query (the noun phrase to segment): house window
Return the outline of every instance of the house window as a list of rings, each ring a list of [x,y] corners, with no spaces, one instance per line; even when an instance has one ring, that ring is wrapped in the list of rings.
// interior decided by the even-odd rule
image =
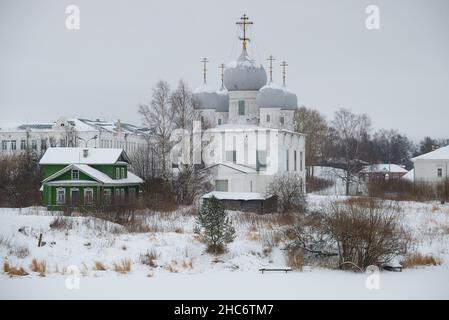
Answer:
[[[256,153],[256,169],[259,170],[260,170],[267,167],[266,158],[266,151],[264,150],[257,150]]]
[[[46,139],[41,139],[41,150],[46,150],[47,148],[47,144]]]
[[[283,124],[284,124],[284,117],[282,117],[284,116],[280,117],[280,123]]]
[[[269,122],[270,122],[270,115],[266,115],[266,121]]]
[[[121,176],[122,178],[126,178],[125,173],[125,168],[122,167],[121,170]]]
[[[116,179],[120,179],[120,168],[116,168]]]
[[[130,201],[132,202],[136,200],[136,189],[134,188],[129,188],[128,192],[129,198]]]
[[[25,150],[26,148],[26,140],[21,140],[21,150]]]
[[[37,150],[37,140],[32,140],[32,150]]]
[[[289,150],[286,150],[286,171],[289,171]]]
[[[2,140],[2,150],[7,150],[7,140]]]
[[[231,162],[236,163],[236,151],[234,150],[230,150],[232,151],[226,151],[226,162]]]
[[[93,189],[89,188],[84,190],[84,204],[89,205],[93,204]]]
[[[66,141],[64,139],[60,139],[60,147],[66,147]]]
[[[125,189],[123,188],[121,189],[120,190],[120,199],[123,203],[125,199]]]
[[[243,100],[239,100],[238,105],[238,114],[241,115],[245,115],[245,101]]]
[[[103,200],[104,204],[111,204],[112,197],[111,196],[111,190],[109,189],[104,189],[103,192]]]
[[[438,168],[437,171],[437,177],[440,177],[438,178],[442,177],[442,168]]]
[[[227,192],[228,190],[228,180],[215,180],[215,190],[218,191]]]
[[[63,188],[58,188],[56,191],[56,201],[58,205],[64,205],[65,203],[65,189]]]
[[[221,125],[222,123],[222,119],[218,119],[218,125]]]
[[[115,199],[116,203],[120,203],[122,199],[121,198],[121,191],[118,187],[116,190],[115,188]]]
[[[16,140],[11,140],[11,150],[16,150]]]
[[[303,171],[303,153],[301,150],[300,155],[300,171]]]
[[[294,171],[297,171],[297,152],[298,151],[294,150]]]
[[[72,179],[73,180],[79,180],[79,170],[75,169],[73,169],[71,173]]]

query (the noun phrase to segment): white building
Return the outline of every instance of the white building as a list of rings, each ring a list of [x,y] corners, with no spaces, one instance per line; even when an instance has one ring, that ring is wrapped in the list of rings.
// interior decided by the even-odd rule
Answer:
[[[414,181],[428,182],[435,183],[442,182],[449,179],[449,146],[446,146],[425,154],[415,157],[411,159],[414,165]]]
[[[246,39],[244,31],[242,51],[238,58],[227,65],[222,76],[222,87],[217,91],[207,85],[204,66],[204,83],[193,92],[197,101],[202,120],[212,127],[207,132],[208,147],[203,153],[203,161],[212,173],[215,191],[203,197],[207,198],[214,195],[223,200],[267,199],[272,196],[266,191],[275,174],[294,173],[300,175],[305,183],[305,138],[303,134],[294,132],[294,113],[297,107],[297,96],[285,87],[285,61],[282,65],[284,69],[282,86],[276,85],[272,78],[273,69],[272,64],[274,58],[270,56],[270,75],[268,83],[266,70],[248,55],[246,48]],[[244,29],[247,18],[242,23]]]
[[[67,118],[61,117],[54,122],[48,123],[0,123],[0,154],[12,154],[27,150],[33,151],[38,155],[42,155],[48,147],[82,147],[105,148],[118,148],[123,149],[130,155],[139,148],[144,146],[146,142],[147,130],[136,126],[118,121],[114,122],[76,118]]]

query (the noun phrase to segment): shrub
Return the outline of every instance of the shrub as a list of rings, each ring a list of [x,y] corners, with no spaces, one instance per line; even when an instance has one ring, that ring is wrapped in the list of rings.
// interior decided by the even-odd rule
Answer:
[[[441,265],[443,261],[439,258],[434,257],[431,255],[424,255],[418,252],[416,252],[406,256],[404,260],[401,261],[401,265],[405,268],[411,268],[419,266],[434,266]]]
[[[95,261],[94,270],[100,271],[104,271],[108,269],[106,267],[102,262],[96,261]]]
[[[299,174],[293,173],[286,173],[282,174],[278,174],[274,176],[272,181],[269,185],[267,189],[268,194],[276,196],[277,200],[278,207],[278,211],[282,213],[299,212],[305,212],[307,203],[306,202],[306,197],[305,193],[304,182],[302,178]]]
[[[28,274],[24,269],[23,267],[11,267],[7,261],[5,261],[3,267],[3,271],[11,277],[18,276],[24,276],[28,275]]]
[[[114,263],[113,266],[113,270],[116,272],[125,274],[131,271],[131,263],[130,259],[123,259],[117,263]]]
[[[73,220],[67,217],[56,217],[50,224],[50,228],[56,230],[68,230],[73,228]]]
[[[287,265],[293,269],[294,270],[302,270],[302,269],[304,265],[304,253],[303,249],[299,248],[295,248],[286,251],[287,259]]]
[[[139,258],[139,261],[143,264],[154,268],[158,266],[156,262],[158,255],[156,251],[154,250],[150,250],[145,253],[146,254],[141,254]]]
[[[38,260],[34,258],[32,261],[31,265],[30,267],[31,271],[39,273],[40,276],[45,276],[47,268],[47,265],[45,261],[38,261]]]
[[[307,256],[331,259],[337,258],[337,267],[344,269],[356,265],[361,271],[370,265],[378,265],[391,260],[395,257],[406,254],[411,242],[409,233],[402,228],[399,222],[399,208],[397,204],[371,198],[358,198],[344,201],[332,201],[324,212],[313,212],[304,217],[292,230],[295,235],[295,240],[289,244],[289,248],[302,248]]]
[[[214,196],[212,198],[205,200],[196,218],[196,226],[194,232],[202,235],[208,246],[207,251],[213,253],[222,253],[226,244],[231,243],[235,238],[235,230],[224,208]]]

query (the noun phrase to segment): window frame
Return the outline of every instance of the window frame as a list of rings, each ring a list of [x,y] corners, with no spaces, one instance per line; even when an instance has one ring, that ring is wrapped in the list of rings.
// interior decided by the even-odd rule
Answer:
[[[85,206],[86,205],[93,205],[94,201],[94,195],[93,188],[85,188],[83,194],[83,198]],[[87,201],[88,197],[87,198],[87,193],[91,192],[91,197],[89,202]]]
[[[245,100],[239,100],[238,103],[238,115],[240,115],[241,116],[246,114],[246,107]]]
[[[79,169],[72,169],[71,172],[71,180],[81,180],[79,179],[80,177],[80,173]],[[74,173],[76,172],[77,174],[75,178],[75,175]]]
[[[65,188],[56,188],[56,204],[59,205],[65,205],[66,203],[66,192]],[[60,201],[60,191],[62,191],[62,201]]]

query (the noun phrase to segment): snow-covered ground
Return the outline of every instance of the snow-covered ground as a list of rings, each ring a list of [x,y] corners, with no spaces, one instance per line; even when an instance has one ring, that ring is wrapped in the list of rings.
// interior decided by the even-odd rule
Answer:
[[[308,267],[301,271],[286,273],[261,273],[257,270],[264,266],[285,266],[282,230],[289,222],[276,219],[274,215],[258,216],[235,212],[231,213],[237,232],[237,238],[229,247],[228,252],[218,257],[205,253],[205,246],[193,232],[194,218],[187,210],[171,213],[155,213],[147,217],[148,230],[144,233],[129,233],[119,225],[97,219],[82,217],[67,217],[73,224],[66,228],[50,228],[50,224],[55,220],[57,213],[51,213],[42,208],[0,209],[0,257],[2,265],[6,260],[11,267],[23,267],[30,275],[11,278],[2,271],[0,275],[0,299],[27,298],[85,299],[98,298],[155,299],[339,299],[353,298],[358,299],[423,298],[449,299],[449,204],[401,202],[405,223],[412,228],[416,250],[425,254],[429,253],[444,260],[441,266],[407,269],[400,273],[382,271],[374,280],[372,275]],[[332,196],[309,195],[309,205],[316,208],[326,204]],[[46,262],[45,278],[30,270],[30,266],[33,259]],[[113,266],[125,259],[131,260],[131,272],[124,274],[116,272]],[[155,257],[153,266],[142,264],[141,260],[146,253],[152,253]],[[41,232],[46,243],[44,247],[37,247],[37,237]],[[378,279],[379,289],[369,289],[366,285]],[[95,270],[95,262],[100,262],[106,267],[105,271]],[[67,267],[79,272],[79,276],[68,272]]]

